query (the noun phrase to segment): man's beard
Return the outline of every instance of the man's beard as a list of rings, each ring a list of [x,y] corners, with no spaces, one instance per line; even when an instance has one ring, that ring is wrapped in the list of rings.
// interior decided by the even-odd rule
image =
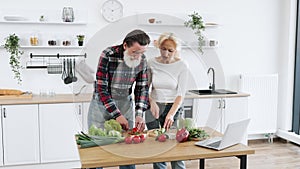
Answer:
[[[124,52],[124,61],[127,66],[131,68],[135,68],[136,67],[140,64],[141,60],[141,57],[140,57],[137,59],[136,59],[132,56],[128,55],[128,51],[126,49]]]

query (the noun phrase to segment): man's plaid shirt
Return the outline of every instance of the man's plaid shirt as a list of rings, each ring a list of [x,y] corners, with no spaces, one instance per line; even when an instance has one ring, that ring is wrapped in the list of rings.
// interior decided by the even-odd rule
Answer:
[[[149,89],[148,84],[147,65],[147,61],[144,54],[140,57],[142,57],[140,64],[134,68],[129,68],[125,63],[123,58],[124,56],[123,51],[124,53],[123,45],[119,45],[117,46],[109,47],[102,52],[99,61],[97,69],[96,77],[97,81],[97,87],[100,98],[100,100],[104,105],[107,111],[114,114],[114,119],[122,114],[114,102],[114,99],[121,99],[128,96],[132,93],[132,88],[135,81],[134,96],[135,104],[136,116],[142,116],[144,111],[148,108],[149,104],[148,91]]]

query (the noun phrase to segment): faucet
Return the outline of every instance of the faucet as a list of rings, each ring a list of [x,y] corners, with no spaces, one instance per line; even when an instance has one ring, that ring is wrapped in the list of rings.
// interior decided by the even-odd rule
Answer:
[[[209,84],[209,89],[212,89],[210,90],[215,91],[215,72],[213,68],[211,67],[210,67],[207,72],[207,74],[209,74],[211,70],[213,74],[213,79],[212,83]]]

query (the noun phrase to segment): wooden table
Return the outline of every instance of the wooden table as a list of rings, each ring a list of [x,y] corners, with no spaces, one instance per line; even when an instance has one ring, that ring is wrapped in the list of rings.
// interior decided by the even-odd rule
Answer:
[[[164,162],[182,160],[194,160],[199,159],[200,163],[199,168],[204,169],[205,165],[205,159],[212,158],[216,158],[234,156],[240,158],[240,169],[247,169],[247,154],[254,154],[254,150],[245,145],[239,144],[220,151],[204,148],[199,147],[194,145],[195,141],[190,141],[182,143],[177,143],[176,140],[168,140],[165,142],[159,142],[149,137],[143,143],[135,144],[127,144],[123,143],[115,144],[104,146],[94,147],[82,149],[78,149],[79,151],[82,168],[109,167],[114,166],[134,164],[144,164],[156,162]],[[209,128],[203,128],[212,136],[220,136],[221,134]]]

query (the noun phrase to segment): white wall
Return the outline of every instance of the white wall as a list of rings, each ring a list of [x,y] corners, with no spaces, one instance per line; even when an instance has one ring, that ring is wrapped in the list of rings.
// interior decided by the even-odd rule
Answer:
[[[291,72],[288,68],[291,63],[291,50],[288,45],[293,45],[292,41],[289,37],[293,28],[290,28],[290,14],[292,1],[274,0],[246,0],[242,1],[238,0],[229,0],[225,1],[219,0],[200,0],[196,1],[192,0],[178,1],[175,4],[174,0],[154,0],[150,1],[130,0],[131,1],[120,0],[124,6],[124,17],[139,13],[150,12],[163,13],[183,17],[195,11],[208,17],[203,20],[211,21],[212,18],[221,25],[215,32],[215,37],[220,43],[220,47],[216,49],[225,74],[226,88],[233,89],[237,89],[237,83],[238,75],[243,73],[252,74],[258,74],[279,73],[280,89],[279,98],[279,117],[283,117],[290,116],[291,108],[284,105],[289,105],[286,100],[290,100],[290,94],[283,94],[284,89],[292,83],[287,84],[281,81],[287,81]],[[25,1],[17,0],[2,0],[0,9],[43,9],[48,10],[50,9],[59,10],[66,6],[71,6],[76,9],[80,9],[88,11],[87,16],[88,25],[85,29],[87,32],[87,38],[91,37],[99,30],[109,24],[102,17],[100,11],[101,5],[105,0],[88,0],[90,1],[74,0],[70,1],[64,0],[41,1],[35,0],[29,0]],[[6,54],[3,49],[0,49],[0,54],[1,58],[0,65],[0,88],[6,87],[19,88],[40,88],[40,86],[46,86],[57,89],[59,93],[70,89],[54,77],[50,77],[45,74],[40,78],[43,80],[36,80],[37,77],[29,73],[24,75],[24,83],[23,87],[18,86],[11,76]],[[25,79],[37,81],[34,85],[27,85]],[[285,123],[279,125],[286,129],[290,127],[289,123]],[[3,30],[0,26],[0,37],[6,36],[1,33],[12,30]],[[109,36],[102,39],[109,38]]]

